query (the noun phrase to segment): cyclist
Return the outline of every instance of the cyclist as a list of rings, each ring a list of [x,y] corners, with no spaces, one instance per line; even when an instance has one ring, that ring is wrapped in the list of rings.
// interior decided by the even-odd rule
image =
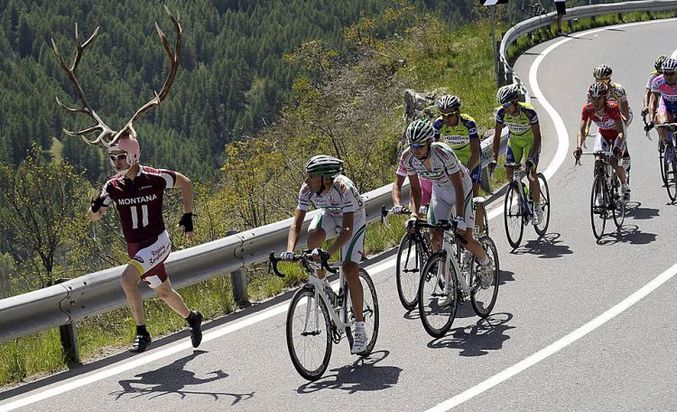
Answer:
[[[175,187],[182,191],[183,207],[184,213],[179,223],[184,227],[185,234],[189,239],[193,237],[193,193],[191,181],[179,172],[142,166],[139,162],[140,148],[134,129],[130,126],[127,132],[122,134],[117,143],[109,148],[110,161],[117,173],[105,183],[103,187],[92,200],[88,215],[92,221],[98,221],[113,203],[116,207],[121,221],[122,230],[127,246],[128,254],[131,259],[121,275],[121,284],[136,324],[136,337],[130,352],[144,352],[151,343],[152,339],[145,325],[142,296],[137,286],[142,280],[153,288],[159,297],[186,320],[191,329],[191,340],[193,347],[198,347],[202,339],[201,324],[204,316],[198,312],[189,310],[182,298],[172,287],[163,263],[171,251],[171,245],[162,214],[164,190]]]
[[[651,96],[648,110],[651,121],[658,124],[671,123],[677,121],[677,59],[673,58],[667,58],[662,64],[662,73],[653,80],[651,87]],[[662,144],[666,143],[666,135],[667,131],[661,127],[658,131]]]
[[[415,206],[412,210],[411,219],[418,219],[418,207],[420,203],[420,193],[419,176],[429,179],[432,183],[432,193],[430,207],[426,218],[430,224],[436,224],[443,221],[449,221],[455,208],[456,233],[467,243],[463,246],[476,257],[484,273],[494,273],[494,263],[479,243],[473,236],[474,219],[472,207],[472,184],[468,171],[459,161],[453,151],[446,144],[439,142],[434,142],[435,129],[429,121],[421,120],[415,120],[407,127],[406,134],[409,147],[402,153],[399,164],[406,170],[411,183],[411,197]],[[432,230],[432,240],[431,245],[433,252],[441,249],[442,245],[443,234],[441,230]],[[394,205],[400,205],[399,192],[393,191],[392,195]]]
[[[481,165],[480,164],[480,154],[481,150],[480,141],[475,121],[472,117],[464,113],[460,113],[460,109],[462,104],[459,96],[449,95],[444,95],[438,100],[437,104],[441,114],[433,123],[435,130],[435,141],[441,140],[449,145],[463,165],[469,170],[473,186],[473,196],[479,195]],[[484,230],[484,222],[481,218],[478,223],[480,232]],[[483,216],[483,205],[478,205],[478,215]]]
[[[605,64],[600,64],[593,69],[593,76],[596,82],[604,82],[608,87],[608,98],[618,104],[621,113],[624,135],[626,143],[624,152],[622,156],[621,163],[628,173],[630,169],[631,163],[627,142],[628,136],[627,129],[632,121],[633,117],[633,113],[629,105],[626,91],[622,85],[611,81],[612,68]],[[590,121],[589,119],[586,131],[589,130]]]
[[[623,121],[618,105],[608,98],[609,88],[605,82],[595,82],[588,88],[588,101],[583,107],[581,117],[580,129],[577,138],[577,146],[573,153],[577,161],[582,153],[582,147],[585,137],[585,127],[591,119],[598,127],[598,133],[595,140],[594,152],[604,152],[613,151],[614,156],[612,156],[610,162],[616,171],[621,182],[622,200],[626,204],[630,199],[630,188],[626,178],[625,169],[618,164],[618,159],[623,154],[625,145]],[[596,156],[595,169],[596,174],[602,160]],[[595,199],[595,206],[601,206],[601,199]]]
[[[520,87],[516,84],[501,87],[497,93],[497,101],[501,106],[497,108],[495,130],[493,140],[493,159],[488,166],[491,173],[495,168],[500,146],[500,137],[503,127],[507,126],[510,133],[506,150],[505,166],[508,179],[512,181],[515,164],[519,164],[523,157],[527,158],[525,165],[529,170],[529,187],[534,205],[540,205],[540,189],[537,174],[537,168],[539,160],[541,147],[541,134],[538,116],[533,106],[519,101]],[[534,210],[533,225],[539,225],[543,217],[543,209],[539,206],[535,206]]]
[[[643,108],[641,113],[643,117],[647,115],[649,111],[649,105],[651,94],[651,86],[654,79],[662,73],[662,63],[666,60],[667,56],[662,54],[661,56],[657,57],[654,63],[654,69],[650,75],[647,82],[643,102]],[[648,121],[652,121],[655,119],[651,119]]]
[[[308,231],[308,247],[312,249],[314,254],[319,254],[319,250],[328,233],[338,233],[338,237],[329,247],[327,251],[331,256],[341,249],[342,259],[342,269],[347,281],[356,321],[354,337],[351,353],[360,354],[366,350],[368,341],[364,323],[363,308],[363,289],[358,274],[358,266],[364,255],[364,236],[366,229],[366,219],[363,201],[353,182],[343,174],[343,161],[327,155],[317,155],[309,159],[305,166],[307,177],[300,189],[298,197],[298,205],[296,209],[293,222],[289,229],[287,251],[280,255],[281,259],[288,260],[293,259],[293,251],[297,244],[304,219],[310,205],[321,210],[311,222]],[[318,268],[314,271],[321,287],[327,286],[323,269]]]

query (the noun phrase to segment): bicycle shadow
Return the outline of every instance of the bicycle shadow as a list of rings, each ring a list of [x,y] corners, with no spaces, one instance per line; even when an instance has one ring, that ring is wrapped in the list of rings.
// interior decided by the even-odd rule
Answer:
[[[532,254],[542,258],[549,259],[562,257],[573,253],[569,246],[560,241],[561,233],[548,233],[540,238],[535,240],[531,240],[527,242],[522,246],[509,253],[516,255]]]
[[[623,242],[631,244],[648,244],[654,242],[656,239],[657,235],[653,233],[642,232],[637,225],[625,225],[615,231],[616,232],[605,233],[601,239],[597,241],[597,244],[605,246],[615,244],[619,242]]]
[[[636,220],[647,220],[652,219],[659,216],[659,209],[647,208],[641,208],[641,202],[629,202],[626,206],[626,217],[630,217]]]
[[[191,390],[186,390],[185,387],[213,382],[230,376],[221,370],[209,372],[215,376],[204,378],[196,378],[193,371],[185,370],[186,364],[207,351],[196,350],[190,355],[175,361],[171,364],[152,371],[145,372],[135,375],[136,379],[125,379],[118,382],[123,389],[108,394],[115,396],[115,400],[119,400],[123,395],[131,395],[133,399],[148,395],[152,399],[167,395],[176,394],[182,399],[189,395],[205,395],[211,397],[216,401],[222,396],[228,396],[233,397],[232,406],[244,400],[254,397],[254,392],[242,394],[223,392],[215,392]]]
[[[358,392],[371,391],[377,391],[387,389],[397,384],[402,369],[394,366],[383,366],[379,367],[375,365],[389,356],[390,352],[386,350],[372,352],[368,357],[360,357],[351,364],[331,370],[332,374],[325,375],[316,381],[303,384],[297,389],[297,393],[302,394],[310,394],[319,391],[329,389],[337,389],[344,390],[351,394]]]
[[[467,327],[462,327],[451,329],[452,334],[441,338],[432,340],[427,346],[432,349],[460,349],[459,356],[482,356],[487,354],[492,350],[497,350],[502,349],[504,342],[511,338],[505,332],[516,327],[507,324],[514,316],[509,313],[495,313],[484,319],[480,319],[474,324]]]

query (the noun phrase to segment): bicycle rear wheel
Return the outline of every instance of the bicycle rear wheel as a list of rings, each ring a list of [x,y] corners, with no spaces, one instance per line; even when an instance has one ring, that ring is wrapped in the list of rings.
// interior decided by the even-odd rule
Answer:
[[[537,176],[539,182],[540,194],[540,201],[538,207],[540,206],[543,213],[543,219],[539,225],[534,225],[534,228],[537,234],[541,237],[547,233],[547,229],[549,225],[550,215],[550,196],[549,189],[547,181],[545,177],[542,173],[538,173]]]
[[[614,183],[612,186],[612,205],[614,206],[612,210],[614,223],[619,230],[623,225],[625,219],[626,209],[626,205],[621,198],[622,194],[619,193],[620,187],[620,181],[617,175],[614,174]]]
[[[523,234],[523,209],[522,200],[519,193],[519,187],[515,184],[511,182],[505,195],[504,206],[504,220],[506,233],[509,244],[514,248],[519,247]]]
[[[396,283],[398,295],[401,303],[405,309],[410,310],[414,309],[418,303],[418,288],[420,281],[420,273],[426,259],[423,249],[425,245],[419,241],[415,234],[405,233],[400,242],[397,254],[396,267]]]
[[[473,309],[478,316],[485,318],[491,313],[496,302],[498,292],[500,268],[498,252],[493,241],[490,237],[486,236],[477,240],[493,261],[495,269],[491,274],[485,274],[481,272],[481,268],[478,263],[473,260],[471,280],[473,279],[470,296]]]
[[[665,165],[664,157],[665,153],[665,146],[659,138],[658,141],[659,161],[661,177],[662,181],[664,185],[666,184]]]
[[[312,286],[305,286],[297,291],[292,298],[287,314],[286,325],[286,341],[291,360],[298,373],[307,380],[313,381],[319,379],[323,374],[328,366],[332,350],[331,322],[327,307],[321,299],[315,301],[315,292]]]
[[[363,290],[363,313],[366,333],[369,338],[369,342],[365,350],[357,355],[361,356],[368,356],[372,351],[378,338],[379,326],[379,309],[376,291],[373,281],[364,268],[358,268],[358,274]],[[353,322],[355,319],[353,308],[350,299],[350,292],[344,302],[344,309],[343,313],[348,315],[348,319],[343,321]],[[350,347],[352,347],[353,341],[353,333],[351,329],[347,327],[346,334]]]
[[[664,181],[667,192],[671,202],[674,202],[677,198],[677,155],[675,152],[675,148],[673,144],[667,144],[665,150],[663,162],[664,164],[665,177]]]
[[[455,269],[444,251],[433,253],[426,263],[423,270],[418,291],[419,295],[419,313],[424,328],[429,335],[436,338],[442,337],[450,328],[455,317],[458,303],[458,287]]]
[[[598,241],[601,238],[604,232],[605,225],[608,217],[606,207],[607,205],[605,185],[606,186],[604,179],[601,175],[597,175],[594,179],[592,188],[590,208],[590,212],[593,234]]]

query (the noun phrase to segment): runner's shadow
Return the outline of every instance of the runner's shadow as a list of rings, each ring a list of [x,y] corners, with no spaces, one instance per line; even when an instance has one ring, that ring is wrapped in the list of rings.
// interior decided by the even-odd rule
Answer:
[[[372,352],[368,357],[360,357],[351,364],[330,371],[334,373],[323,376],[319,380],[301,385],[296,392],[300,394],[308,394],[327,389],[338,389],[346,391],[350,394],[367,391],[377,391],[390,388],[397,384],[402,369],[394,366],[377,366],[375,365],[389,356],[390,352],[386,350]]]
[[[451,329],[451,334],[438,339],[432,340],[427,346],[433,349],[449,348],[450,349],[460,350],[459,356],[482,356],[488,354],[490,350],[498,350],[502,348],[504,342],[511,338],[505,332],[516,327],[506,324],[512,319],[513,315],[509,313],[495,313],[485,319],[481,319],[474,324],[467,327],[462,327]]]
[[[523,246],[510,252],[516,255],[531,254],[538,255],[539,258],[558,258],[573,253],[569,246],[558,240],[562,235],[558,233],[549,233],[539,239],[529,241]]]
[[[135,398],[149,395],[149,399],[172,394],[178,394],[182,400],[188,395],[207,395],[217,401],[221,395],[233,397],[231,406],[253,397],[255,392],[239,394],[224,392],[215,392],[188,390],[184,389],[186,386],[199,385],[208,383],[228,377],[228,374],[219,369],[209,373],[214,375],[208,378],[195,378],[195,372],[185,369],[187,363],[198,356],[208,352],[197,350],[190,355],[175,361],[171,364],[152,371],[145,372],[135,375],[136,379],[127,379],[118,381],[122,389],[111,393],[117,400],[128,394]]]

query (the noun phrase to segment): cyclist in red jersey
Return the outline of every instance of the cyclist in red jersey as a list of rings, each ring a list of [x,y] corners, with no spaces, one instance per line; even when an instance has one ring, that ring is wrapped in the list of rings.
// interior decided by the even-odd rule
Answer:
[[[180,173],[168,170],[158,169],[139,165],[140,149],[134,129],[130,124],[128,132],[122,134],[118,141],[108,149],[111,162],[117,174],[108,180],[100,191],[92,200],[88,215],[93,222],[99,220],[111,205],[115,204],[120,218],[124,237],[127,244],[128,254],[131,259],[121,275],[121,283],[136,324],[136,336],[130,352],[144,352],[151,343],[152,339],[145,326],[143,303],[143,298],[138,288],[138,284],[143,281],[153,288],[159,297],[186,320],[191,329],[191,340],[193,347],[198,347],[202,339],[201,325],[203,317],[199,312],[189,310],[182,298],[172,287],[163,263],[171,251],[171,246],[162,215],[164,189],[175,187],[182,191],[184,213],[179,224],[183,226],[186,235],[189,239],[193,237],[193,193],[191,181]]]
[[[596,82],[589,87],[588,94],[588,102],[583,106],[579,131],[577,138],[577,146],[573,153],[574,157],[578,160],[582,153],[582,147],[586,134],[586,126],[590,120],[598,126],[598,133],[595,140],[594,152],[611,152],[615,155],[611,157],[610,161],[621,181],[622,201],[627,203],[630,199],[630,188],[627,182],[625,170],[618,162],[625,150],[625,143],[623,122],[619,106],[615,102],[608,100],[608,86],[602,82]],[[596,155],[595,174],[600,164],[600,158]]]

